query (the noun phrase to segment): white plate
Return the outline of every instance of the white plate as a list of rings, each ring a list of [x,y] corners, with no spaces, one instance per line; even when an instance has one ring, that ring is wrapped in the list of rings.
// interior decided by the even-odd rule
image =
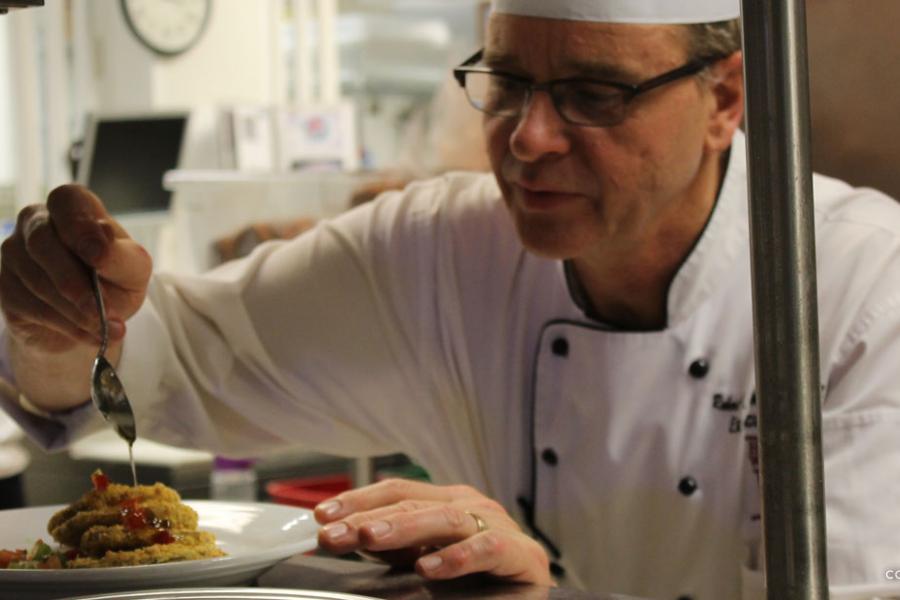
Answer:
[[[219,545],[229,556],[218,558],[151,565],[87,569],[29,570],[0,569],[0,600],[43,600],[126,590],[244,584],[252,582],[260,573],[280,560],[315,548],[318,527],[310,510],[274,504],[197,501],[185,501],[199,513],[199,528],[215,534]],[[51,515],[62,507],[51,506],[0,511],[0,549],[28,548],[37,538],[52,541],[45,528]]]
[[[78,598],[77,600],[377,600],[369,597],[339,593],[304,590],[294,590],[267,588],[208,588],[204,589],[190,589],[147,591],[131,592]]]

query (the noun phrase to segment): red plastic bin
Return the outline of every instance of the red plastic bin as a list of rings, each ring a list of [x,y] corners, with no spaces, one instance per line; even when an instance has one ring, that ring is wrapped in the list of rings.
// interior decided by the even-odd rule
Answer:
[[[352,488],[351,477],[347,474],[337,474],[317,477],[299,478],[274,481],[268,483],[265,488],[268,495],[276,503],[302,507],[312,509],[317,505],[327,499],[337,495]]]

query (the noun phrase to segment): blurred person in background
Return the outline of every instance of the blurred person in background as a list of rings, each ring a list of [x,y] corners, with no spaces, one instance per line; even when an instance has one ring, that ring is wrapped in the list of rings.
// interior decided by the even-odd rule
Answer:
[[[6,401],[3,407],[46,448],[61,448],[77,436],[105,425],[87,401],[86,374],[96,352],[98,323],[84,264],[96,267],[103,282],[114,342],[108,351],[129,391],[140,436],[228,455],[255,456],[292,444],[347,457],[403,452],[428,470],[436,484],[392,480],[344,493],[316,508],[322,547],[335,553],[366,550],[440,580],[481,571],[510,581],[565,585],[644,596],[714,600],[764,597],[761,550],[745,138],[737,128],[743,117],[744,87],[737,0],[495,0],[485,47],[454,71],[474,107],[480,110],[493,174],[453,173],[389,192],[288,242],[270,243],[199,278],[152,273],[150,259],[89,191],[72,185],[53,191],[45,204],[23,209],[16,232],[3,246],[0,303],[8,321],[4,375],[38,410]],[[829,575],[834,595],[862,597],[900,562],[898,456],[900,448],[900,207],[888,196],[815,175],[815,193]]]

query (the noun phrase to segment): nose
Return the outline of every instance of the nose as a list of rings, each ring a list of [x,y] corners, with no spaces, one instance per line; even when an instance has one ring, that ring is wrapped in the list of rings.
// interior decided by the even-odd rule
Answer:
[[[510,150],[516,158],[524,162],[533,162],[549,154],[564,154],[570,150],[570,141],[567,135],[568,125],[559,114],[548,92],[540,90],[533,93],[523,108],[517,124],[510,137]]]

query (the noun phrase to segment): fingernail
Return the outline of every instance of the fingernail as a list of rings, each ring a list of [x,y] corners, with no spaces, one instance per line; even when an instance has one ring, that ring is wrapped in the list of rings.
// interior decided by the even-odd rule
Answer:
[[[377,538],[385,536],[390,532],[392,528],[391,524],[382,520],[366,523],[365,527],[372,535]]]
[[[316,510],[323,513],[326,517],[331,517],[335,516],[340,513],[342,506],[341,502],[337,500],[329,500],[319,504],[316,508]]]
[[[78,247],[79,254],[84,260],[93,265],[101,256],[103,252],[104,246],[98,239],[89,238],[82,241]]]
[[[344,522],[338,522],[327,525],[323,527],[324,534],[332,541],[336,540],[346,535],[350,529]]]
[[[436,555],[429,555],[423,557],[419,559],[419,563],[422,568],[427,571],[432,571],[437,569],[443,564],[443,560],[440,556]]]
[[[116,340],[121,339],[125,334],[125,324],[120,320],[116,319],[108,321],[109,335],[111,339]]]

